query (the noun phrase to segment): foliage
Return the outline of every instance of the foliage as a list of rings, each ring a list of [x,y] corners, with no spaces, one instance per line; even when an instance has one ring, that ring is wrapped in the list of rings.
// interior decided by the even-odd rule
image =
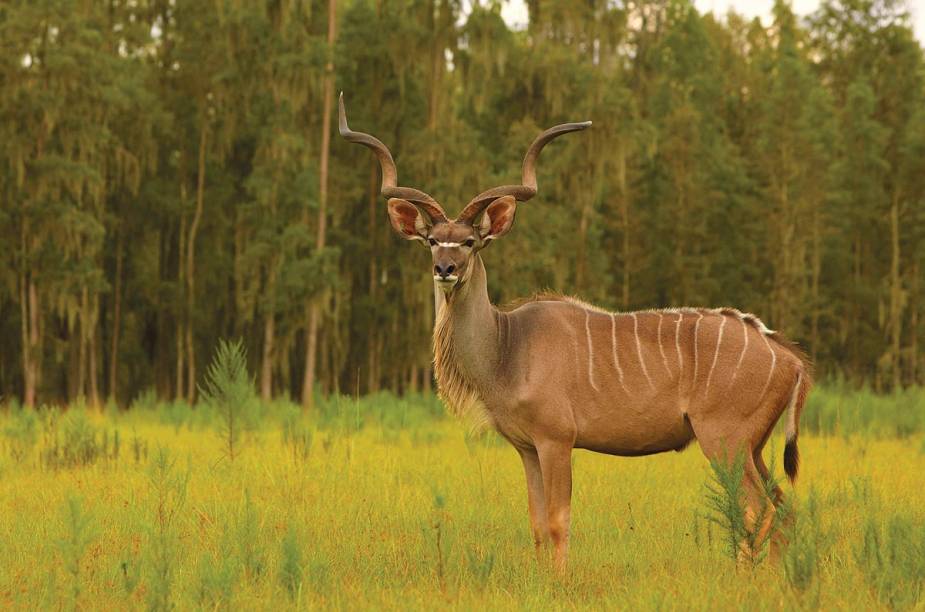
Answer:
[[[296,600],[302,589],[303,581],[303,555],[298,536],[294,528],[290,525],[287,529],[281,544],[281,558],[279,578],[291,600]]]
[[[861,534],[862,540],[854,549],[855,558],[873,592],[884,605],[894,609],[912,609],[922,600],[925,593],[925,524],[906,515],[898,514],[890,517],[885,524],[873,516],[864,521]]]
[[[146,524],[148,532],[148,584],[147,603],[149,609],[163,611],[173,609],[175,596],[174,582],[177,572],[177,564],[181,561],[178,546],[179,523],[186,502],[189,479],[189,471],[183,472],[176,467],[176,460],[167,448],[161,446],[154,456],[150,464],[148,471],[150,517]]]
[[[908,389],[888,395],[877,394],[868,389],[855,390],[845,383],[834,382],[816,388],[810,394],[801,419],[801,429],[821,434],[850,436],[857,435],[876,435],[886,437],[909,437],[925,431],[925,398],[920,389]]]
[[[371,153],[335,138],[322,153],[323,79],[329,57],[355,128],[375,133],[392,148],[403,184],[422,188],[453,210],[489,185],[515,182],[525,148],[540,129],[565,121],[594,119],[594,129],[550,146],[539,166],[540,195],[522,208],[515,231],[485,252],[493,300],[503,303],[548,288],[612,308],[731,304],[754,313],[807,348],[822,378],[834,376],[879,392],[925,381],[925,213],[925,61],[900,0],[827,0],[807,19],[799,19],[784,0],[775,1],[771,23],[699,13],[691,2],[530,2],[527,32],[515,31],[502,20],[499,3],[348,0],[337,4],[337,41],[332,51],[326,41],[328,3],[285,0],[159,4],[130,1],[18,0],[5,4],[1,16],[0,193],[0,333],[0,392],[31,406],[85,398],[89,407],[176,399],[170,422],[181,427],[212,349],[222,337],[241,337],[263,398],[299,398],[309,361],[317,364],[317,395],[427,392],[432,387],[429,338],[433,320],[427,254],[391,237]],[[321,154],[330,153],[325,246],[318,246]],[[321,305],[317,360],[307,359],[308,303]]]
[[[808,596],[810,600],[818,605],[821,589],[823,562],[826,556],[831,537],[822,527],[821,504],[818,491],[814,487],[809,493],[806,503],[798,509],[789,529],[784,530],[789,541],[783,560],[785,575],[792,589],[802,596]]]
[[[219,344],[213,361],[206,373],[205,383],[201,391],[203,398],[218,414],[221,425],[221,433],[225,446],[227,458],[232,462],[239,453],[244,432],[253,427],[259,405],[256,401],[252,380],[247,370],[246,356],[241,341],[228,342],[223,340]]]
[[[34,411],[18,409],[12,412],[8,419],[3,431],[11,458],[17,462],[21,462],[29,458],[38,440],[39,420]]]
[[[710,461],[713,480],[707,485],[705,501],[709,513],[705,516],[722,530],[727,555],[734,560],[738,560],[742,553],[743,544],[748,544],[749,531],[746,519],[746,493],[743,481],[745,456],[740,453],[729,463],[716,459]]]
[[[121,450],[121,439],[118,428],[111,430],[98,424],[98,420],[90,416],[82,407],[76,407],[62,414],[51,408],[44,408],[41,414],[42,430],[42,441],[40,449],[40,459],[45,466],[54,469],[69,468],[90,465],[102,460],[118,460]]]
[[[70,607],[78,610],[81,593],[81,566],[88,547],[95,538],[95,519],[83,510],[79,498],[71,497],[67,500],[63,515],[63,522],[66,532],[64,536],[59,543],[59,550],[63,560],[65,569],[70,576],[71,587],[70,598]]]

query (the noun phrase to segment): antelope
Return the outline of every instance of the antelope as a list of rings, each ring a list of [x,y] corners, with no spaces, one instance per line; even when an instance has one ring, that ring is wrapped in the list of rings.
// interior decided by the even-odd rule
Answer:
[[[556,567],[564,570],[568,551],[572,477],[571,454],[574,448],[620,456],[639,456],[684,449],[695,438],[707,458],[727,462],[743,456],[746,516],[756,542],[764,542],[783,494],[777,486],[769,496],[763,484],[771,478],[761,453],[777,421],[787,411],[784,468],[792,483],[800,465],[797,443],[799,417],[812,384],[810,363],[797,347],[756,317],[733,308],[671,308],[613,313],[570,297],[540,294],[509,310],[498,310],[489,300],[482,250],[511,230],[518,204],[537,194],[536,163],[543,146],[559,136],[591,127],[591,122],[560,124],[541,133],[528,149],[523,162],[521,184],[494,187],[475,196],[453,220],[428,193],[398,185],[396,166],[388,149],[378,138],[348,128],[342,93],[339,102],[339,132],[346,140],[369,147],[378,156],[391,225],[401,238],[423,243],[432,253],[436,320],[433,333],[434,371],[441,398],[455,415],[473,415],[506,439],[519,453],[526,477],[529,517],[537,553],[551,539]]]

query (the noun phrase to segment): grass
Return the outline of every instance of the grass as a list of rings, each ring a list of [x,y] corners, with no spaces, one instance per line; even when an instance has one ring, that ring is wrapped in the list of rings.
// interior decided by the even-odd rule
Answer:
[[[232,462],[228,452],[227,422],[219,408],[138,403],[132,411],[0,412],[0,607],[107,609],[427,608],[768,609],[790,608],[909,609],[925,607],[925,439],[920,429],[890,437],[891,425],[876,426],[814,434],[805,426],[800,439],[803,467],[794,498],[796,517],[787,554],[779,564],[766,559],[750,569],[729,559],[726,533],[709,519],[708,485],[715,474],[697,448],[645,458],[615,458],[579,451],[574,456],[573,526],[569,576],[561,578],[535,560],[528,523],[522,468],[515,452],[495,437],[468,438],[464,426],[443,417],[434,398],[399,399],[381,395],[357,401],[341,398],[325,403],[311,419],[286,402],[255,406],[239,431]],[[804,422],[816,418],[810,405]],[[776,437],[768,447],[783,448]]]

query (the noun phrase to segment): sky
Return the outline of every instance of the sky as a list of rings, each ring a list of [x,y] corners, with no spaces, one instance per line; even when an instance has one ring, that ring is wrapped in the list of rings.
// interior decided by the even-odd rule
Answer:
[[[720,16],[725,15],[731,7],[739,13],[748,17],[760,16],[766,24],[770,24],[770,17],[773,0],[695,0],[695,4],[701,12],[711,11]],[[525,26],[527,22],[527,10],[524,0],[508,0],[502,7],[502,16],[509,25],[516,26]],[[914,30],[919,41],[925,41],[925,0],[909,0],[908,4],[910,8]],[[795,13],[800,16],[804,16],[814,11],[820,5],[820,0],[793,0],[793,8]]]

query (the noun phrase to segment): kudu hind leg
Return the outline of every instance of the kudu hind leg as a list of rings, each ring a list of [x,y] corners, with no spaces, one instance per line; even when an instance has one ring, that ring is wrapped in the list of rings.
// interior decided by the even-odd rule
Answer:
[[[537,446],[537,450],[541,468],[549,533],[554,547],[556,568],[563,572],[567,564],[570,518],[571,482],[572,475],[571,466],[571,446],[560,443],[549,443]]]
[[[788,542],[788,534],[793,525],[793,509],[786,504],[783,491],[779,485],[775,482],[772,493],[772,500],[779,525],[771,531],[770,555],[772,559],[780,559],[782,553]],[[753,452],[753,459],[758,472],[764,482],[770,482],[772,477],[768,468],[764,461],[761,448],[756,448]]]
[[[542,548],[549,538],[549,529],[543,480],[539,457],[535,449],[518,449],[524,466],[527,485],[529,517],[537,556],[539,557]]]
[[[772,498],[767,495],[765,485],[763,481],[764,477],[756,465],[753,456],[747,456],[744,465],[744,486],[746,490],[746,507],[745,511],[746,527],[751,535],[751,543],[743,542],[742,553],[752,558],[760,551],[765,542],[771,534],[777,514],[777,507]]]
[[[772,528],[776,509],[771,499],[765,493],[761,475],[754,459],[755,448],[752,444],[752,440],[747,436],[724,435],[721,429],[713,431],[695,418],[691,423],[702,450],[708,459],[723,462],[726,466],[731,465],[739,456],[744,460],[742,486],[745,490],[745,526],[749,533],[752,544],[745,540],[740,543],[740,560],[752,558],[756,551],[760,549]]]

